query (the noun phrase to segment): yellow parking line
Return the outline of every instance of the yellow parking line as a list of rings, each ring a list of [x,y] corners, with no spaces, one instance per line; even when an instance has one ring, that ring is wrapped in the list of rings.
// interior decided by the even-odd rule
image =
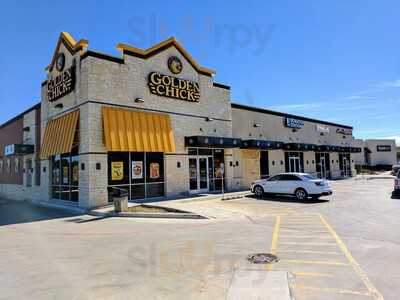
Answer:
[[[302,229],[304,230],[296,229],[283,228],[279,231],[284,232],[301,233],[302,233],[306,232],[311,234],[316,233],[329,233],[328,231],[324,230],[323,231],[319,230],[312,230]]]
[[[337,244],[333,243],[314,242],[280,242],[280,244],[285,245],[302,245],[319,246],[336,246],[337,248]]]
[[[290,284],[291,288],[298,289],[309,290],[314,291],[325,292],[343,294],[359,295],[364,296],[374,296],[367,292],[342,289],[329,288],[325,288],[309,286],[293,284]]]
[[[277,216],[273,233],[271,246],[270,251],[271,254],[276,254],[277,245],[278,241],[280,226],[281,217],[279,216]],[[272,264],[268,264],[267,267],[268,270],[272,270],[273,269],[273,265]]]
[[[291,249],[287,249],[285,250],[280,250],[277,252],[292,253],[298,253],[315,254],[333,255],[338,255],[342,254],[340,252],[328,251],[322,251],[304,250]]]
[[[346,266],[350,264],[343,262],[329,261],[325,261],[307,260],[295,260],[287,259],[283,259],[279,261],[280,263],[299,264],[310,264],[325,265],[344,266]]]
[[[325,219],[322,215],[318,215],[328,230],[332,235],[333,236],[348,260],[352,266],[355,272],[363,282],[364,284],[367,288],[369,292],[374,298],[378,300],[383,300],[384,298],[383,297],[373,284],[357,262],[351,254],[345,245],[333,229]]]
[[[281,235],[280,238],[283,239],[304,239],[332,239],[332,236],[327,235],[325,236],[304,235]]]
[[[295,271],[290,273],[294,274],[296,276],[316,277],[336,277],[332,274],[328,273],[310,272],[307,272]]]

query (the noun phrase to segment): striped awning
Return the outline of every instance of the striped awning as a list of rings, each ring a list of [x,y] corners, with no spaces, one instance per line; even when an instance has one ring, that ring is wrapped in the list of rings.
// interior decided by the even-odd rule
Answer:
[[[49,121],[46,126],[43,143],[41,149],[41,157],[46,158],[50,156],[60,154],[67,153],[71,152],[78,122],[79,116],[79,110],[75,110],[56,119]]]
[[[121,151],[144,152],[175,152],[175,146],[173,130],[169,116],[164,114],[137,111],[108,107],[103,107],[102,110],[104,134],[107,151]]]

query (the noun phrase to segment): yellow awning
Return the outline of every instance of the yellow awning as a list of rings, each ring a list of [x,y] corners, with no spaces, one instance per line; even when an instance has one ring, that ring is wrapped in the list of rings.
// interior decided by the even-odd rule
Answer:
[[[71,152],[75,135],[77,124],[79,117],[79,109],[70,113],[64,115],[56,119],[49,121],[46,126],[43,143],[41,149],[41,157],[46,158],[53,155],[67,153]]]
[[[121,151],[144,152],[175,152],[175,145],[173,132],[170,119],[168,115],[153,113],[127,110],[108,107],[102,107],[104,134],[107,151]]]

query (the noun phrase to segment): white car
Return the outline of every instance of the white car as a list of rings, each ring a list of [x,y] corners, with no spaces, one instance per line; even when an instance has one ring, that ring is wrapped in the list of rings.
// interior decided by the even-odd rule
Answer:
[[[393,195],[396,196],[400,196],[400,170],[398,170],[397,175],[395,178],[394,183],[394,188]]]
[[[264,193],[290,195],[294,195],[299,200],[307,200],[309,196],[317,200],[320,196],[331,195],[332,193],[332,189],[328,181],[321,179],[319,179],[307,173],[282,173],[266,179],[259,180],[252,182],[250,189],[257,197],[261,197]]]

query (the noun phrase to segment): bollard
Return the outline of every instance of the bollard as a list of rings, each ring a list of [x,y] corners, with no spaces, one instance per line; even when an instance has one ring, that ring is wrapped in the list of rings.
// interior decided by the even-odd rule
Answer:
[[[128,212],[128,193],[126,190],[114,187],[112,187],[111,190],[114,205],[114,209],[116,213],[123,212]]]

